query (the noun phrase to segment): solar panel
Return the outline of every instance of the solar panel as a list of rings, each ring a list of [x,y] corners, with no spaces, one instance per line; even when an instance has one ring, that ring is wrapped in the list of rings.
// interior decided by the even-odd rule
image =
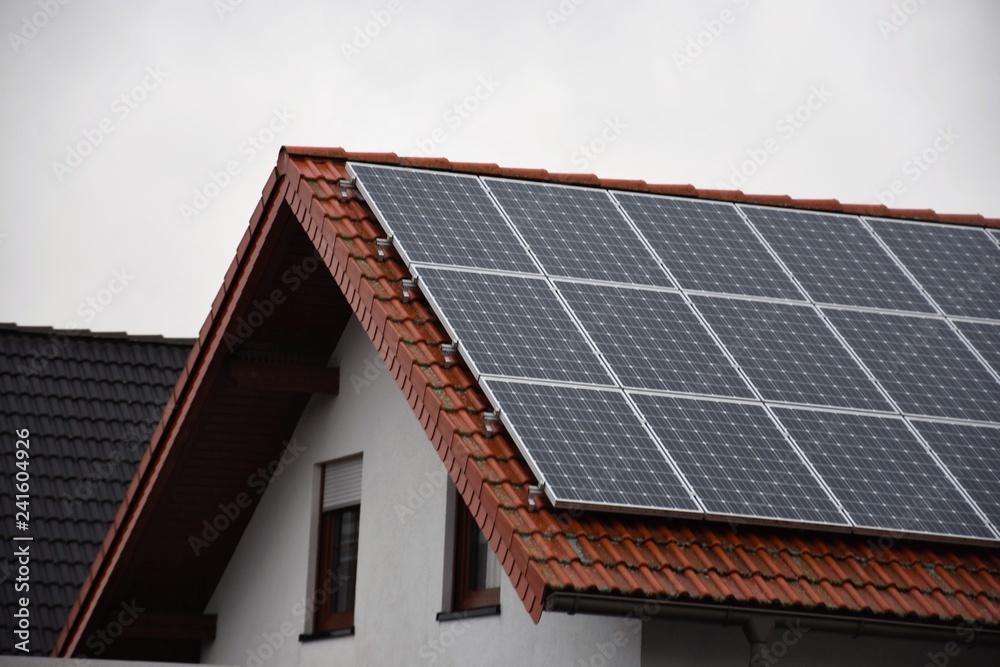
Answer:
[[[626,192],[352,163],[348,167],[444,326],[537,476],[557,505],[889,531],[1000,542],[1000,233],[933,223],[912,223]]]
[[[741,205],[743,211],[814,301],[863,307],[924,312],[934,312],[934,308],[856,217],[808,212],[790,209],[757,207]]]
[[[615,192],[616,198],[654,250],[684,289],[802,300],[803,296],[781,267],[771,256],[732,204],[727,204]]]
[[[757,302],[739,299],[695,296],[694,303],[765,400],[876,410],[893,410],[891,406],[843,345],[829,329],[812,307],[769,302]]]
[[[487,185],[549,275],[670,287],[672,283],[604,190],[581,188],[486,178]]]
[[[914,420],[914,425],[932,449],[945,464],[995,527],[1000,528],[1000,428],[976,426],[965,424],[918,421]]]
[[[760,405],[755,405],[638,394],[632,394],[633,399],[702,502],[708,512],[717,514],[847,526],[848,522],[814,476]]]
[[[826,308],[825,313],[861,359],[905,413],[987,421],[1000,421],[1000,385],[942,319],[832,309]]]
[[[550,493],[563,503],[604,504],[637,508],[699,512],[699,508],[663,454],[619,391],[526,384],[489,380],[483,383],[503,408],[503,417],[509,429],[533,461],[546,481]]]
[[[558,282],[556,286],[623,384],[629,387],[752,398],[753,393],[679,294],[590,284]]]
[[[424,267],[419,270],[419,284],[422,292],[430,299],[458,340],[464,356],[479,373],[580,383],[610,384],[612,380],[546,282],[540,278],[488,274]]]
[[[959,330],[986,361],[996,373],[1000,374],[1000,324],[962,321],[956,321],[956,325]]]
[[[858,527],[986,539],[994,538],[991,531],[900,418],[777,408],[775,413]]]
[[[952,226],[874,220],[870,223],[873,229],[943,310],[952,315],[995,319],[1000,318],[1000,250],[981,229]]]
[[[360,188],[386,228],[398,241],[397,246],[408,261],[530,273],[539,273],[537,268],[476,177],[423,170],[414,170],[351,163],[350,168],[357,176]]]

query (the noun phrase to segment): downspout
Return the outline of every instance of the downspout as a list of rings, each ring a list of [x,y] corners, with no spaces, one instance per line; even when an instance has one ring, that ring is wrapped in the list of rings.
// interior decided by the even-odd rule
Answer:
[[[743,632],[751,646],[751,653],[749,661],[749,667],[754,667],[767,663],[768,642],[775,628],[775,623],[773,617],[753,616],[743,624]]]

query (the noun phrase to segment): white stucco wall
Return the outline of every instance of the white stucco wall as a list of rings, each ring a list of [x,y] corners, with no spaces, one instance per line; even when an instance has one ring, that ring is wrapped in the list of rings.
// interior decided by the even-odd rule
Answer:
[[[606,664],[638,666],[642,636],[621,619],[548,614],[535,626],[506,578],[502,578],[501,615],[437,623],[434,615],[441,610],[444,586],[447,486],[442,463],[360,325],[351,321],[334,356],[340,360],[342,385],[340,397],[313,397],[296,430],[295,442],[306,450],[273,480],[262,500],[205,612],[218,614],[217,638],[203,647],[202,662],[227,664],[298,665],[598,665],[614,644],[614,659]],[[307,628],[302,603],[307,591],[317,464],[364,452],[355,636],[300,643],[297,636]],[[406,506],[422,486],[426,501],[401,521],[396,506]]]

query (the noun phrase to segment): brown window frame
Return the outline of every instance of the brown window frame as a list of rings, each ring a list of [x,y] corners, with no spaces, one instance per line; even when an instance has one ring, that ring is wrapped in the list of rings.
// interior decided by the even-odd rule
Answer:
[[[336,583],[329,599],[316,606],[314,621],[314,633],[334,632],[353,628],[356,599],[357,565],[357,553],[359,537],[360,503],[322,512],[320,522],[316,581],[321,588],[324,581],[332,574]],[[353,546],[355,553],[353,572],[345,573],[338,572],[336,566],[344,546]],[[343,518],[348,512],[355,512],[355,531],[353,545],[343,543],[344,536],[339,534]],[[345,609],[334,611],[333,604],[337,600],[344,584],[348,586]]]
[[[473,589],[471,584],[474,572],[473,552],[478,544],[478,538],[481,534],[480,530],[467,506],[458,498],[456,504],[453,590],[452,601],[454,611],[462,611],[499,606],[500,602],[500,587],[481,589]],[[496,557],[486,544],[489,556]]]

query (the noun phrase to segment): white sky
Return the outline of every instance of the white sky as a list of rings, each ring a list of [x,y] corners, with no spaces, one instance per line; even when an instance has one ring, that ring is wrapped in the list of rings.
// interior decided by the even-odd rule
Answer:
[[[0,100],[3,214],[0,218],[0,322],[175,336],[197,335],[282,144],[327,146],[474,161],[722,188],[751,153],[763,164],[739,186],[747,191],[872,203],[898,179],[895,206],[1000,217],[1000,41],[1000,3],[983,0],[919,0],[634,2],[552,0],[505,2],[398,0],[267,2],[263,0],[158,0],[130,3],[45,0],[5,0],[0,11]],[[181,211],[232,160],[240,170],[200,213],[185,221]],[[385,22],[363,48],[349,49],[374,14]],[[603,133],[610,139],[591,160],[578,151]],[[281,128],[260,151],[244,141],[253,134],[267,140],[271,122]],[[924,151],[934,162],[922,168],[909,160]],[[470,99],[464,118],[453,107],[478,92],[482,100]],[[84,142],[78,162],[66,152]],[[802,122],[783,120],[798,110]]]

